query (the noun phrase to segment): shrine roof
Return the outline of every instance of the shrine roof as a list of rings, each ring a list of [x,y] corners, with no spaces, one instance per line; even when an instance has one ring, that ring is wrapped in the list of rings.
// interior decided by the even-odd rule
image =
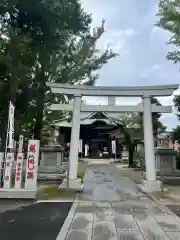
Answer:
[[[107,124],[109,124],[113,125],[112,120],[110,119],[114,118],[118,118],[122,116],[124,114],[120,113],[114,113],[96,112],[90,112],[92,113],[85,112],[81,112],[80,115],[80,124],[83,125],[89,125],[96,121],[103,121]],[[55,122],[55,126],[64,127],[71,127],[72,125],[72,123],[67,121],[68,120],[63,120],[56,123]]]

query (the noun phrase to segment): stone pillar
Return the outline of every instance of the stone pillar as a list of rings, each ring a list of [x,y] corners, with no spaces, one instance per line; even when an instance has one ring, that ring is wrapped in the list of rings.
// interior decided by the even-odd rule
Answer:
[[[143,107],[144,111],[143,115],[144,129],[144,141],[145,153],[146,175],[147,181],[156,181],[156,171],[155,164],[154,145],[153,137],[152,118],[151,101],[150,97],[144,97],[143,100]]]
[[[73,113],[72,121],[71,136],[70,150],[69,161],[69,187],[72,188],[79,188],[80,185],[77,180],[78,162],[78,149],[79,145],[80,127],[80,116],[81,100],[81,96],[74,96]]]
[[[144,133],[144,144],[145,156],[146,176],[146,180],[143,180],[143,187],[145,191],[150,192],[160,189],[160,182],[157,182],[156,179],[156,170],[155,163],[154,144],[153,134],[152,119],[151,99],[150,96],[144,96],[143,99],[143,111]]]

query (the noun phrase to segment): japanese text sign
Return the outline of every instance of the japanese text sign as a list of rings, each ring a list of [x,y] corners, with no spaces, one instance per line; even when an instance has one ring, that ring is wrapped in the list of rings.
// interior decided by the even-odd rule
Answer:
[[[26,168],[26,175],[25,188],[30,189],[36,189],[37,187],[37,171],[38,167],[39,149],[39,141],[37,140],[29,140],[28,149],[27,159]]]

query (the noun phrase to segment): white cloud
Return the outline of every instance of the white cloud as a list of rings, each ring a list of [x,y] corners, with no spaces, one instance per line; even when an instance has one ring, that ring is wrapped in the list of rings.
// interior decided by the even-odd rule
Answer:
[[[119,31],[113,30],[108,32],[108,34],[105,32],[103,37],[99,42],[97,46],[98,47],[104,50],[105,49],[107,49],[107,47],[111,48],[114,52],[119,53],[121,53],[121,49],[122,51],[128,44],[129,39],[135,35],[139,33],[133,29],[129,28],[130,29],[118,30]]]
[[[113,50],[119,53],[118,57],[110,61],[99,71],[100,77],[97,82],[97,85],[116,86],[149,85],[161,85],[179,83],[180,76],[178,64],[173,64],[173,62],[166,60],[167,53],[175,47],[165,44],[169,41],[170,34],[162,29],[154,26],[158,18],[155,14],[157,13],[158,0],[153,0],[149,1],[145,0],[97,0],[83,0],[84,3],[87,10],[92,13],[93,19],[93,26],[100,24],[102,19],[106,19],[105,32],[99,42],[97,47],[104,48],[109,44]],[[169,126],[169,128],[175,127],[178,123],[175,114],[166,114],[162,116],[163,122]],[[116,102],[121,105],[129,104],[136,104],[140,101],[137,99],[118,98]],[[158,98],[163,105],[171,105],[172,103],[173,96]],[[93,100],[88,100],[88,102],[100,104],[106,104],[108,99],[97,98]],[[179,89],[176,93],[180,93]]]
[[[107,105],[107,98],[103,97],[83,97],[83,99],[86,103],[88,105]]]
[[[158,70],[162,69],[162,65],[158,64],[154,64],[153,66],[148,69],[145,69],[141,74],[141,78],[145,78],[149,77],[153,74],[155,73],[153,72],[160,71]]]
[[[157,98],[160,102],[162,105],[168,105],[166,106],[170,105],[173,105],[173,99],[174,95],[176,95],[180,94],[180,87],[179,89],[175,90],[172,96],[164,97],[159,97]]]
[[[152,66],[151,71],[153,72],[158,70],[162,68],[162,65],[161,65],[156,64]]]

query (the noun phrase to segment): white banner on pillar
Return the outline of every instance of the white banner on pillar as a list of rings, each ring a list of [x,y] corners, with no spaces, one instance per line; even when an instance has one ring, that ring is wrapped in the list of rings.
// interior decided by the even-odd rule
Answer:
[[[89,153],[89,145],[87,144],[85,144],[85,157],[87,157]]]
[[[3,170],[4,156],[4,152],[0,152],[0,183],[3,176],[3,173],[5,173],[1,170]]]
[[[82,152],[83,148],[83,142],[81,138],[79,141],[79,153],[82,153],[83,151]]]
[[[26,167],[26,175],[25,184],[25,188],[31,190],[36,190],[37,188],[37,173],[38,167],[39,149],[39,140],[29,140],[28,147],[28,151]]]
[[[13,102],[10,102],[9,106],[9,110],[8,125],[8,144],[7,148],[12,149],[13,149],[14,145],[13,146],[14,131],[14,109],[15,109],[13,104],[11,103]]]
[[[17,155],[16,169],[15,178],[15,186],[14,186],[16,189],[20,189],[22,186],[22,178],[23,166],[24,154],[21,152],[20,151]]]
[[[11,184],[12,172],[12,164],[14,160],[14,153],[12,152],[10,153],[9,151],[6,156],[5,164],[4,177],[4,181],[3,188],[11,188]]]
[[[116,140],[112,140],[112,153],[115,154],[116,154]]]

